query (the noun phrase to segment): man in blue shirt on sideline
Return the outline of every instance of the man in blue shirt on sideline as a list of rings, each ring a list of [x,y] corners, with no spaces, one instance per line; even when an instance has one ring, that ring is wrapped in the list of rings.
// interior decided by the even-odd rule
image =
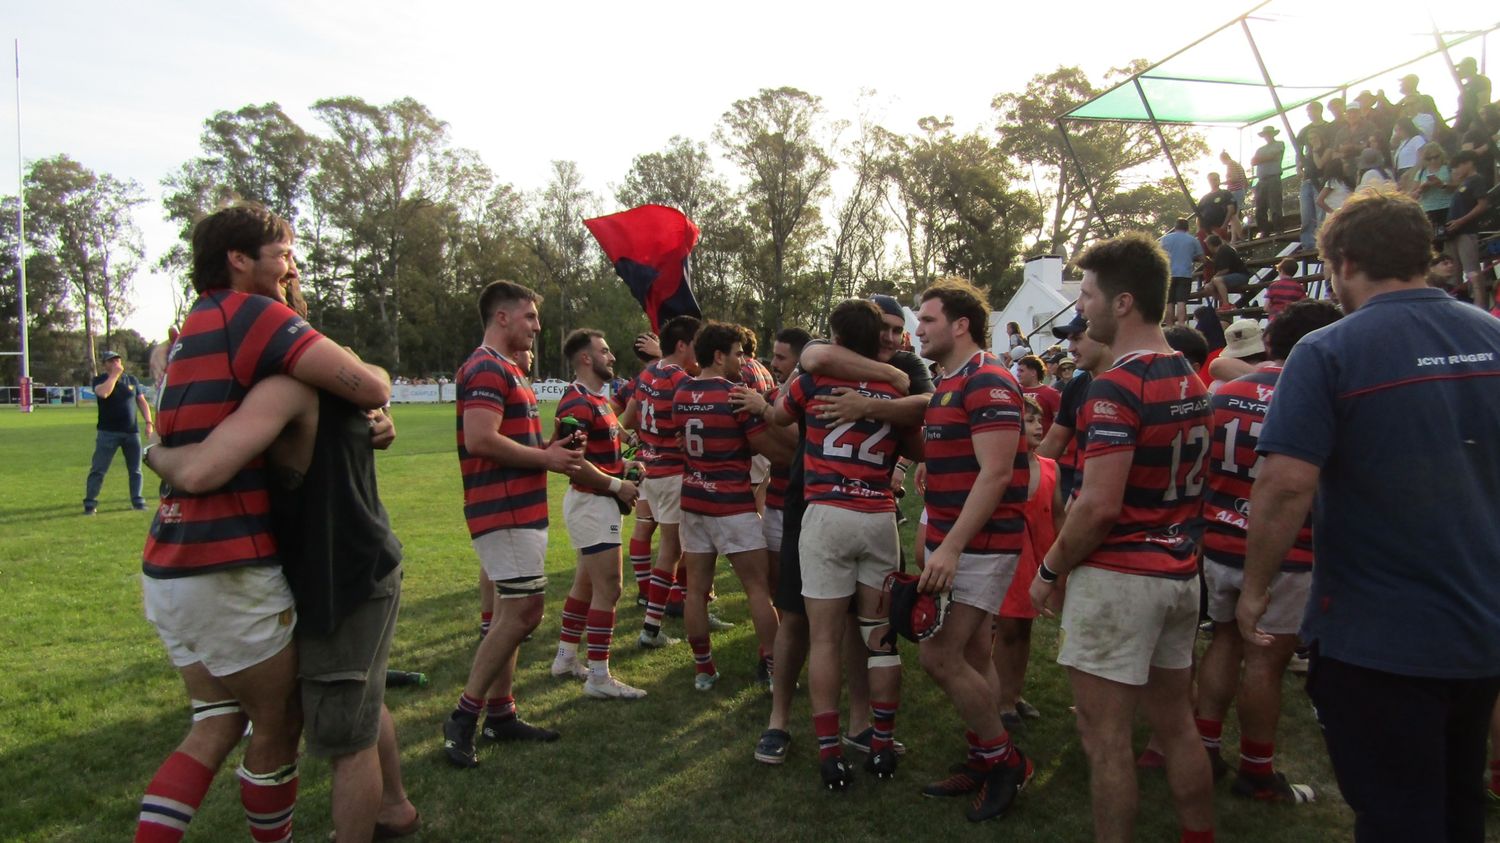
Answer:
[[[87,516],[95,515],[104,478],[116,450],[123,450],[128,476],[131,501],[134,510],[145,510],[141,464],[141,445],[137,419],[137,410],[149,436],[153,428],[151,409],[140,383],[133,375],[125,374],[123,361],[117,352],[107,351],[102,355],[105,371],[93,379],[92,386],[97,402],[98,418],[95,448],[86,485],[83,514]]]
[[[1167,327],[1188,324],[1187,305],[1190,295],[1195,261],[1205,256],[1203,247],[1197,238],[1188,232],[1188,223],[1186,219],[1178,218],[1173,230],[1160,238],[1159,243],[1168,256],[1171,277],[1168,295]]]
[[[1500,685],[1500,520],[1482,516],[1500,496],[1500,320],[1425,286],[1432,231],[1416,201],[1393,193],[1364,192],[1330,216],[1319,235],[1319,248],[1339,299],[1349,316],[1300,340],[1287,362],[1257,446],[1265,456],[1251,495],[1245,577],[1236,616],[1241,631],[1253,645],[1270,641],[1256,626],[1267,606],[1267,589],[1315,498],[1312,587],[1300,635],[1311,651],[1307,691],[1315,705],[1341,792],[1354,812],[1356,841],[1482,841],[1484,834],[1486,734]]]

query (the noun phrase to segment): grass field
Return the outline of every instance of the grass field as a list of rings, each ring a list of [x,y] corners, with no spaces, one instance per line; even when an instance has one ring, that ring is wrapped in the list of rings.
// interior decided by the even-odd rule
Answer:
[[[644,653],[632,643],[642,611],[623,600],[613,660],[620,677],[651,692],[641,703],[596,702],[548,672],[573,561],[560,518],[563,484],[554,478],[547,618],[522,654],[516,690],[523,717],[564,732],[559,744],[481,749],[482,767],[458,772],[441,761],[439,727],[465,679],[477,631],[476,565],[462,519],[451,406],[397,406],[398,443],[379,459],[382,493],[406,552],[405,598],[391,666],[428,672],[430,689],[393,689],[387,699],[398,724],[408,790],[425,817],[424,840],[846,840],[985,839],[1086,840],[1091,834],[1086,764],[1070,719],[1067,680],[1055,662],[1056,624],[1039,620],[1027,696],[1045,715],[1017,739],[1038,764],[1037,778],[1005,821],[977,826],[967,823],[957,802],[921,799],[916,790],[962,756],[962,729],[950,705],[917,665],[915,647],[905,645],[906,684],[897,732],[910,748],[896,782],[860,779],[851,793],[832,797],[817,790],[816,755],[805,696],[794,709],[792,752],[782,768],[756,764],[750,754],[764,723],[770,700],[752,684],[755,644],[740,590],[726,564],[719,565],[720,614],[740,625],[715,637],[715,655],[725,679],[709,694],[692,690],[692,660],[686,646]],[[108,475],[97,518],[78,515],[93,438],[94,410],[47,408],[29,417],[0,410],[0,677],[0,827],[0,840],[126,840],[133,831],[139,798],[152,773],[187,729],[186,696],[140,606],[139,557],[149,515],[130,511],[119,461]],[[1221,789],[1217,804],[1219,840],[1318,841],[1350,837],[1351,814],[1339,798],[1300,680],[1289,676],[1278,761],[1290,778],[1316,787],[1318,803],[1296,808],[1245,804]],[[241,840],[247,837],[234,780],[226,766],[193,824],[189,840]],[[322,840],[331,827],[327,764],[306,758],[296,823],[300,840]],[[1176,840],[1176,827],[1161,774],[1143,774],[1138,840]],[[1223,742],[1230,758],[1238,739],[1231,721]]]

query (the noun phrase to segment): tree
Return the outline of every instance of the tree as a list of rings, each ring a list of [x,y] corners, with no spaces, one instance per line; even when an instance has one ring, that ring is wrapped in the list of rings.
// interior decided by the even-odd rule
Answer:
[[[308,183],[316,163],[316,139],[299,126],[274,102],[261,105],[247,105],[235,111],[220,111],[205,120],[200,140],[202,155],[187,162],[163,180],[165,217],[179,226],[180,240],[160,261],[161,268],[184,275],[188,267],[191,232],[197,221],[227,202],[238,198],[261,203],[288,220],[297,221],[308,197]],[[184,276],[184,289],[191,289]]]
[[[825,295],[816,323],[820,333],[824,331],[835,300],[876,292],[890,292],[896,283],[887,260],[886,236],[892,231],[892,223],[884,211],[888,186],[884,173],[885,131],[873,125],[862,113],[854,138],[840,150],[847,168],[855,178],[847,193],[833,202],[829,237],[819,249],[818,264]]]
[[[920,132],[909,136],[886,135],[885,174],[891,185],[889,203],[906,246],[914,287],[925,288],[944,273],[962,275],[989,292],[992,301],[1004,301],[1015,288],[1015,274],[1009,271],[1020,249],[1022,234],[1035,223],[1036,209],[1030,198],[1010,187],[1015,171],[997,146],[978,133],[955,135],[950,118],[925,117],[918,121]]]
[[[821,99],[794,88],[762,89],[756,96],[736,101],[724,115],[714,137],[748,180],[745,196],[750,226],[757,238],[744,253],[744,274],[757,290],[760,307],[760,332],[764,340],[785,324],[787,313],[812,313],[817,301],[815,291],[795,283],[809,265],[808,250],[821,232],[821,217],[817,203],[826,196],[834,162],[826,152]]]
[[[746,323],[753,318],[753,309],[739,275],[739,253],[747,244],[749,237],[744,213],[727,184],[714,171],[712,160],[705,144],[675,135],[661,151],[637,156],[615,197],[623,209],[647,204],[660,204],[679,209],[700,228],[701,237],[690,258],[691,280],[697,301],[710,307],[715,318]]]
[[[1032,231],[1033,253],[1075,255],[1102,230],[1077,169],[1054,119],[1100,93],[1079,68],[1063,66],[1051,72],[1033,77],[1023,92],[998,95],[991,104],[997,114],[1001,150],[1020,166],[1032,168],[1042,186],[1039,200],[1045,211]],[[1077,121],[1066,124],[1072,146],[1101,204],[1097,210],[1116,224],[1151,216],[1161,197],[1153,191],[1132,194],[1127,188],[1130,181],[1142,181],[1141,168],[1159,161],[1163,152],[1150,124]],[[1207,153],[1207,147],[1201,136],[1189,127],[1162,126],[1175,160],[1192,161]],[[1127,67],[1110,70],[1106,80],[1125,79],[1145,66],[1141,60]]]
[[[600,198],[583,186],[583,178],[574,161],[552,161],[552,178],[531,204],[526,224],[526,237],[541,271],[540,290],[545,296],[542,313],[544,333],[551,340],[536,351],[539,368],[553,374],[566,373],[567,368],[561,356],[561,340],[571,330],[580,326],[578,318],[584,298],[614,285],[612,274],[582,220],[600,214]]]
[[[63,277],[55,256],[32,251],[26,258],[28,340],[33,378],[41,382],[60,383],[76,380],[71,374],[82,359],[68,333],[77,320],[69,305],[69,285]],[[7,351],[19,349],[19,273],[15,257],[17,253],[17,197],[7,196],[0,200],[0,347]],[[0,384],[16,384],[19,378],[19,357],[0,357]]]
[[[324,244],[326,251],[321,257],[340,270],[339,276],[320,271],[316,275],[335,284],[346,280],[359,304],[373,308],[377,320],[364,324],[363,337],[377,360],[401,371],[402,295],[408,285],[425,281],[423,267],[407,258],[428,246],[412,240],[416,218],[433,204],[435,163],[446,142],[447,126],[418,101],[406,97],[381,107],[352,96],[319,100],[312,109],[332,132],[332,138],[318,146],[319,168],[313,192],[337,241]]]
[[[109,174],[96,174],[67,156],[61,155],[33,163],[26,176],[28,232],[33,250],[51,256],[70,287],[74,302],[82,316],[84,335],[83,361],[90,375],[96,373],[95,326],[96,307],[103,318],[107,340],[116,322],[127,313],[128,292],[144,252],[141,234],[133,219],[133,208],[145,201],[140,189],[133,181],[118,179]]]

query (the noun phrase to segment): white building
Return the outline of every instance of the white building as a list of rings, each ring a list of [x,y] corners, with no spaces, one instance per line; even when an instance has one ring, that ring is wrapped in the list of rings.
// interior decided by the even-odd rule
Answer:
[[[1071,321],[1071,308],[1078,296],[1081,281],[1063,279],[1063,260],[1056,256],[1040,256],[1028,260],[1023,267],[1023,282],[1004,307],[991,313],[990,322],[991,350],[998,353],[1009,348],[1005,326],[1010,322],[1017,322],[1023,334],[1029,337],[1033,332],[1040,331],[1041,336],[1029,343],[1033,351],[1039,352],[1057,342],[1051,332],[1053,327]]]

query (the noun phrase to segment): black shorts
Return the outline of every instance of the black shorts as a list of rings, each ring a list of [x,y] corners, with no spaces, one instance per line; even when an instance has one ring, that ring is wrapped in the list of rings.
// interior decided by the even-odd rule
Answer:
[[[773,604],[778,610],[806,616],[805,605],[801,591],[802,587],[799,546],[802,516],[806,508],[805,502],[788,500],[783,512],[783,532],[776,589],[773,598]]]
[[[1168,294],[1168,303],[1187,303],[1191,294],[1192,278],[1188,277],[1173,277],[1171,279]]]

